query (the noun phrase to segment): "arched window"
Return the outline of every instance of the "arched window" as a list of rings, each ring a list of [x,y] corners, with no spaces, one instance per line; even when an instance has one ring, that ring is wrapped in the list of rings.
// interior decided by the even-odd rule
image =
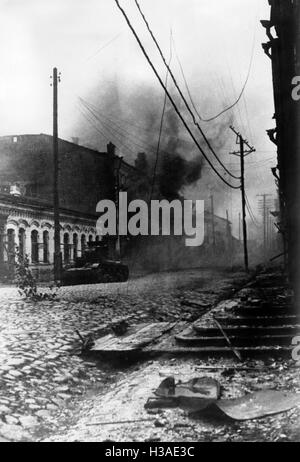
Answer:
[[[13,263],[15,260],[15,233],[14,229],[8,229],[7,232],[7,255],[8,261],[9,263]]]
[[[89,235],[89,243],[93,241],[93,236],[91,235]]]
[[[86,246],[86,236],[83,234],[82,233],[81,240],[81,253],[82,255],[85,250]]]
[[[38,235],[38,231],[34,230],[31,233],[31,257],[32,263],[38,263],[39,261],[39,256]]]
[[[25,230],[22,228],[20,228],[19,231],[19,254],[22,259],[26,258],[25,257],[25,248],[26,237]]]
[[[49,263],[49,233],[46,229],[43,233],[43,262],[45,263]]]
[[[69,238],[69,234],[65,232],[63,240],[64,244],[64,262],[69,262],[70,260],[70,251]]]
[[[75,234],[73,234],[73,260],[77,260],[76,259],[78,256],[78,236],[75,232]]]

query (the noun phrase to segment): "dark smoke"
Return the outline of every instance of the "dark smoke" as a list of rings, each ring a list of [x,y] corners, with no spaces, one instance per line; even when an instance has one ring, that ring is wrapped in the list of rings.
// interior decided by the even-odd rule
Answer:
[[[130,188],[132,197],[147,198],[151,189],[163,103],[164,95],[155,88],[144,84],[129,88],[121,86],[118,81],[112,81],[94,89],[93,94],[87,96],[87,100],[92,101],[94,105],[98,107],[102,115],[108,117],[125,129],[127,133],[121,130],[106,120],[106,126],[102,127],[99,121],[99,129],[105,133],[107,138],[101,140],[101,136],[85,121],[80,125],[80,138],[86,143],[105,151],[107,141],[111,141],[117,146],[117,154],[122,155],[127,162],[134,164],[146,175],[144,179],[136,179],[134,183]],[[207,175],[206,162],[186,131],[169,101],[167,102],[155,179],[153,198],[165,197],[169,200],[183,196],[186,188],[198,188],[201,195],[201,185],[207,190],[207,179],[212,180],[211,175]],[[228,133],[229,121],[224,119],[205,125],[203,129],[217,152],[223,147]],[[199,132],[195,128],[194,133],[207,154],[212,157]],[[176,94],[175,99],[183,115],[188,119],[185,108],[179,101]],[[145,144],[144,154],[141,154],[142,150],[141,144]],[[192,126],[190,119],[188,124]]]
[[[128,200],[142,199],[147,202],[150,198],[170,200],[188,198],[206,200],[211,185],[213,185],[220,198],[224,203],[224,187],[207,166],[206,162],[186,131],[169,101],[167,101],[159,152],[156,166],[156,155],[164,98],[164,94],[153,87],[142,84],[126,87],[123,82],[119,84],[117,81],[99,85],[86,99],[94,104],[103,115],[109,117],[112,122],[106,122],[107,126],[102,128],[101,122],[96,122],[107,138],[103,137],[83,119],[78,122],[78,135],[84,144],[89,144],[101,151],[105,151],[107,142],[112,141],[116,146],[116,153],[123,156],[125,161],[135,166],[137,170],[133,172],[127,186]],[[203,264],[210,262],[210,253],[203,246],[195,250],[185,247],[184,236],[139,236],[131,237],[122,243],[122,255],[126,262],[135,269],[154,271],[178,268],[198,266],[200,260]],[[223,153],[222,160],[226,162],[229,153],[224,149],[228,137],[230,120],[225,118],[203,126],[206,135],[218,153]],[[212,156],[199,132],[193,128],[193,132],[211,160]],[[176,94],[175,99],[182,113],[193,127],[185,109]],[[212,108],[200,108],[205,113],[210,113]],[[121,127],[116,131],[113,122],[116,122]],[[155,164],[156,168],[154,185],[153,178]],[[217,196],[215,200],[217,209]],[[126,130],[122,134],[122,128]],[[220,265],[222,260],[218,258]]]
[[[200,179],[201,175],[201,169],[203,161],[201,155],[188,160],[191,155],[189,144],[186,142],[182,133],[181,122],[178,117],[173,108],[169,108],[165,115],[162,135],[161,150],[158,165],[157,179],[160,195],[169,200],[181,197],[181,191],[183,187],[194,183]]]
[[[198,181],[201,175],[201,171],[202,163],[201,159],[189,161],[186,160],[178,154],[164,153],[162,157],[163,157],[161,164],[161,170],[159,176],[159,189],[162,196],[169,200],[181,197],[180,192],[183,186],[187,186]]]

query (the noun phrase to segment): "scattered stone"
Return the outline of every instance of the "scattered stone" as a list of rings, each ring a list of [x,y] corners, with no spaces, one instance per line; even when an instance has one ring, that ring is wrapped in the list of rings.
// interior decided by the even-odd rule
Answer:
[[[27,366],[23,368],[22,371],[24,373],[27,375],[31,373],[31,368]]]
[[[46,410],[40,410],[35,413],[36,416],[44,419],[48,419],[51,418],[51,413]]]
[[[55,359],[59,358],[60,355],[58,354],[47,354],[47,359],[51,360],[55,360]]]
[[[145,439],[145,442],[160,442],[161,440],[158,436],[154,435],[155,436],[152,436],[148,438]]]
[[[28,432],[24,431],[20,425],[7,424],[3,424],[1,425],[0,426],[0,433],[2,437],[6,438],[11,441],[27,441],[30,439],[30,435]]]
[[[29,407],[29,409],[34,411],[35,410],[41,409],[39,408],[41,407],[35,404],[30,404]]]
[[[52,398],[52,402],[53,404],[59,406],[57,407],[61,407],[65,405],[65,403],[63,399],[59,398]]]
[[[71,351],[73,348],[74,347],[68,346],[63,346],[59,349],[62,351]]]
[[[165,412],[161,409],[148,409],[146,410],[147,414],[152,415],[157,415],[162,414]]]
[[[65,401],[66,402],[71,400],[73,398],[69,395],[64,393],[58,393],[58,397]]]
[[[7,365],[10,366],[20,366],[25,364],[26,360],[23,358],[12,358],[7,361]]]
[[[10,376],[17,378],[22,376],[23,374],[21,372],[14,370],[10,370],[9,373]]]
[[[11,367],[7,365],[4,365],[0,367],[1,370],[5,372],[9,371],[11,368]]]
[[[12,412],[11,409],[4,405],[0,405],[0,414],[10,414]]]
[[[64,393],[69,391],[69,387],[67,386],[63,386],[59,387],[55,390],[60,393]]]
[[[54,382],[59,383],[64,383],[68,382],[68,377],[64,376],[57,376],[59,377],[54,377],[53,380]]]
[[[38,421],[36,417],[32,416],[21,416],[19,419],[19,420],[21,424],[24,428],[31,428],[38,425]]]
[[[165,422],[159,419],[156,419],[154,423],[154,426],[158,428],[166,427],[165,426]]]
[[[10,415],[6,415],[5,418],[6,423],[10,425],[17,425],[19,421],[18,418],[14,417]]]
[[[8,399],[1,398],[0,400],[0,404],[6,405],[10,404],[10,403]]]
[[[52,411],[56,411],[58,410],[58,406],[54,404],[49,404],[45,407],[49,410]]]

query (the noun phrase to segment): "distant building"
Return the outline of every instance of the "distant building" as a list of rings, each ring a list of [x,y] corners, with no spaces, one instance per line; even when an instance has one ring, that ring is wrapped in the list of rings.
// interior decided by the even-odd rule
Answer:
[[[48,278],[53,266],[54,244],[53,199],[53,170],[52,137],[44,134],[28,135],[8,136],[0,138],[0,270],[2,276],[13,273],[16,249],[19,248],[20,253],[28,256],[33,269],[42,277]],[[61,248],[64,264],[68,264],[81,254],[88,242],[101,239],[96,230],[96,205],[100,199],[115,199],[116,175],[116,167],[124,179],[137,170],[115,155],[115,147],[110,143],[107,147],[107,152],[100,152],[60,139],[59,144],[59,187],[61,238]],[[111,252],[113,252],[114,243],[112,239]]]
[[[0,277],[13,277],[17,247],[21,255],[28,256],[33,273],[41,279],[48,279],[52,276],[54,251],[53,186],[53,166],[52,137],[44,134],[38,135],[23,135],[0,137]],[[151,182],[141,165],[131,166],[115,155],[115,146],[111,143],[107,145],[107,152],[101,152],[79,145],[77,139],[72,142],[59,139],[59,192],[61,233],[60,238],[63,265],[71,264],[85,249],[89,241],[102,240],[96,229],[96,204],[103,199],[116,200],[117,192],[122,189],[128,191],[128,200],[140,198],[148,199]],[[169,268],[200,266],[211,261],[221,264],[228,254],[233,254],[235,246],[231,231],[231,223],[225,219],[217,216],[212,220],[211,213],[205,211],[205,240],[203,246],[196,248],[186,248],[185,243],[185,236],[151,236],[123,237],[120,242],[121,254],[126,262],[134,261],[134,267],[157,270]],[[116,256],[117,242],[116,237],[109,237],[107,241],[110,258]]]

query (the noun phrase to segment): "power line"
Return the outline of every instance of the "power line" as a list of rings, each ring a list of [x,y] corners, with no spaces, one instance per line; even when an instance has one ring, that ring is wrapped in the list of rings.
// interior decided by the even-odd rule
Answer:
[[[97,132],[103,136],[103,138],[104,138],[108,139],[104,133],[94,124],[93,120],[88,114],[84,113],[83,109],[78,105],[78,108],[81,113],[86,120],[90,123]]]
[[[229,187],[233,189],[240,189],[240,184],[239,186],[235,186],[226,181],[215,168],[203,150],[190,129],[169,92],[165,86],[155,67],[149,57],[139,38],[128,17],[125,11],[120,5],[119,0],[114,0],[117,6],[123,15],[126,21],[142,51],[147,61],[151,67],[157,78],[160,84],[166,93],[178,116],[199,150],[207,161],[213,170],[220,179],[224,183]]]
[[[153,194],[155,182],[156,173],[159,157],[161,141],[165,111],[167,102],[167,95],[165,91],[164,93],[164,99],[161,117],[160,122],[159,133],[156,151],[155,156],[155,162],[152,177],[151,188],[150,190],[149,201],[151,201]],[[172,40],[171,42],[172,34],[172,30],[170,33],[170,53],[169,64],[171,64],[172,58]],[[169,73],[167,69],[167,71],[165,81],[165,85],[167,89]],[[136,254],[132,261],[132,267],[134,268],[136,261],[138,255]],[[129,287],[129,283],[128,281],[127,288],[127,295],[128,293]]]
[[[84,98],[80,97],[79,98],[80,102],[87,106],[97,114],[96,118],[101,124],[101,118],[106,119],[112,124],[116,126],[118,128],[113,130],[120,134],[119,135],[123,137],[127,136],[127,139],[132,138],[128,141],[140,149],[147,149],[154,153],[155,153],[155,150],[141,138],[136,136],[134,141],[133,142],[133,137],[131,133],[127,130],[115,122],[110,118],[100,113],[100,112],[96,107],[96,106],[91,103],[87,102]],[[136,139],[141,140],[141,143],[138,143],[135,141]],[[126,134],[127,135],[125,135],[119,131],[120,130]]]
[[[248,211],[251,221],[257,228],[261,228],[260,227],[255,221],[255,220],[251,214],[251,212],[247,203],[246,202],[246,207]]]
[[[123,138],[125,138],[125,135],[115,128],[111,127],[113,126],[108,125],[108,123],[103,121],[97,110],[93,109],[93,105],[91,105],[84,100],[83,98],[79,98],[79,101],[85,109],[89,111],[93,118],[99,122],[105,130],[112,134],[113,137],[117,137],[119,143],[121,147],[123,147],[128,151],[136,156],[136,152],[133,151],[128,145],[124,143]],[[128,141],[132,144],[141,149],[145,150],[145,145],[143,146],[129,139]],[[154,153],[156,152],[151,148],[150,151]],[[123,129],[119,127],[120,131],[121,130]]]
[[[100,117],[86,104],[80,99],[80,102],[85,109],[90,113],[93,119],[99,121],[103,128],[112,134],[112,136],[115,136],[120,140],[124,135],[106,124],[106,123],[102,121]],[[131,149],[121,141],[117,141],[130,152],[134,153],[135,154],[133,150]]]
[[[80,111],[85,118],[95,129],[99,133],[105,138],[109,140],[109,136],[105,135],[94,122],[91,117],[101,123],[103,127],[107,126],[101,119],[101,117],[108,120],[125,133],[130,137],[132,136],[130,132],[120,126],[107,116],[101,115],[99,111],[96,108],[96,106],[81,97],[78,97],[79,101],[85,110],[95,111],[89,115],[88,115],[83,112],[79,106]],[[145,144],[143,145],[129,139],[129,142],[141,149],[146,149],[151,152],[156,153],[156,151],[149,145]],[[259,161],[247,162],[247,165],[263,165],[275,159],[269,158]],[[109,130],[113,135],[118,137],[118,139],[125,136],[117,130],[109,126]],[[227,162],[226,165],[231,167],[231,170],[240,171],[239,163]],[[118,143],[128,151],[133,154],[135,154],[135,152],[122,142],[118,141]],[[204,165],[201,167],[207,169],[212,167]],[[163,150],[161,152],[167,153],[167,151]],[[214,164],[216,168],[218,164]],[[97,115],[94,115],[96,111]]]
[[[215,120],[219,117],[233,108],[239,103],[243,95],[250,77],[251,70],[254,56],[255,40],[255,36],[254,34],[251,56],[247,74],[246,79],[243,85],[240,93],[238,97],[235,102],[230,105],[214,116],[206,119],[201,116],[194,103],[188,84],[183,68],[176,50],[175,43],[174,48],[176,56],[186,88],[188,94],[192,105],[197,115],[201,121],[206,122],[210,122]]]
[[[267,164],[275,160],[273,158],[269,158],[267,159],[263,159],[260,161],[247,161],[246,165],[248,166],[253,165],[253,166],[258,165],[263,166],[261,165]],[[225,164],[234,168],[239,166],[240,164],[236,162],[226,162]]]
[[[136,154],[135,152],[121,141],[120,140],[120,134],[119,136],[114,133],[109,127],[108,129],[106,125],[104,125],[102,121],[98,119],[95,115],[91,110],[91,109],[83,105],[84,109],[89,111],[93,119],[98,120],[104,128],[105,129],[111,133],[113,137],[117,136],[119,145],[125,149],[132,154]],[[90,121],[91,125],[95,126],[94,127],[103,137],[108,139],[109,137],[102,132],[94,123]],[[82,113],[85,117],[86,118],[88,117],[83,113]]]
[[[79,95],[75,95],[79,99],[95,111],[101,119],[101,117],[107,119],[110,123],[114,124],[117,128],[125,133],[129,137],[133,139],[132,132],[130,132],[121,124],[126,124],[140,130],[154,134],[154,130],[145,128],[145,126],[137,125],[136,123],[130,122],[119,117],[111,113],[110,117],[102,113],[99,108]],[[140,136],[134,135],[134,139],[140,140],[140,144],[135,141],[130,141],[135,145],[143,149],[147,149],[154,153],[156,152],[150,144],[144,139]],[[277,160],[272,157],[259,161],[247,162],[248,165],[253,164],[260,164]],[[272,153],[276,154],[276,150],[268,150],[256,149],[256,153]],[[226,152],[229,150],[224,148],[218,150]],[[224,165],[235,165],[231,163],[224,162]],[[120,122],[118,123],[113,119],[116,119]],[[179,137],[178,140],[184,142]],[[164,149],[162,152],[168,153]]]
[[[256,151],[252,146],[249,145],[248,141],[244,139],[240,133],[236,131],[234,127],[230,125],[230,129],[235,133],[236,137],[236,144],[239,144],[239,151],[230,154],[235,155],[240,158],[241,166],[241,185],[242,207],[243,229],[243,236],[244,256],[245,268],[248,273],[249,267],[248,256],[247,233],[246,210],[246,202],[245,179],[245,165],[244,161],[246,156]],[[248,150],[245,149],[247,146]]]
[[[105,115],[92,103],[80,96],[76,95],[78,98],[96,112],[99,118],[103,118],[110,122],[110,123],[114,125],[120,130],[125,133],[127,137],[131,138],[130,142],[136,146],[142,149],[147,149],[154,153],[156,152],[150,144],[144,139],[140,136],[134,136],[134,141],[132,141],[133,137],[132,133],[122,126],[122,123],[132,126],[139,130],[143,129],[146,133],[151,131],[146,128],[124,120],[117,117],[113,114],[109,116]],[[259,161],[247,162],[248,165],[257,164],[262,164],[267,162],[277,160],[272,157],[268,157],[267,159],[263,159]],[[256,149],[256,153],[272,153],[276,154],[276,151],[268,150],[264,150]],[[232,163],[224,162],[224,165],[235,165]],[[228,149],[219,149],[227,153]],[[112,118],[119,120],[119,123],[115,122]],[[163,150],[161,152],[167,153],[167,151]],[[153,129],[150,133],[154,134]],[[135,142],[140,139],[139,143]],[[180,141],[184,142],[183,140]]]
[[[167,100],[167,95],[165,91],[164,95],[164,99],[162,113],[160,122],[159,133],[158,141],[157,146],[155,161],[151,186],[150,199],[152,198],[154,189],[156,173],[158,162],[160,149],[162,132],[163,128],[164,117],[166,108]],[[170,37],[170,53],[169,66],[170,66],[172,59],[172,32],[171,30]],[[167,88],[168,83],[169,71],[167,70],[165,82],[165,87]]]
[[[173,44],[176,58],[180,69],[185,86],[187,92],[191,103],[197,115],[201,121],[205,121],[204,120],[198,111],[195,104],[190,91],[186,77],[180,60],[177,52],[175,42],[173,37]]]
[[[145,16],[137,0],[134,1],[142,18],[158,50],[163,62],[167,69],[186,107],[188,111],[192,118],[194,125],[198,128],[208,147],[214,156],[225,171],[232,177],[236,179],[240,179],[240,178],[232,174],[224,165],[217,155],[211,144],[207,138],[204,132],[200,126],[197,122],[195,116],[188,103],[180,88],[174,75],[168,64],[159,44],[155,37]]]
[[[85,62],[87,62],[94,58],[97,55],[103,50],[108,47],[108,46],[119,38],[123,33],[124,32],[121,32],[119,33],[107,42],[101,47],[92,55],[87,58]]]
[[[247,209],[249,213],[249,215],[252,221],[255,225],[255,226],[260,227],[260,226],[255,217],[251,207],[250,204],[249,200],[247,196],[247,194],[245,194],[246,202]]]

